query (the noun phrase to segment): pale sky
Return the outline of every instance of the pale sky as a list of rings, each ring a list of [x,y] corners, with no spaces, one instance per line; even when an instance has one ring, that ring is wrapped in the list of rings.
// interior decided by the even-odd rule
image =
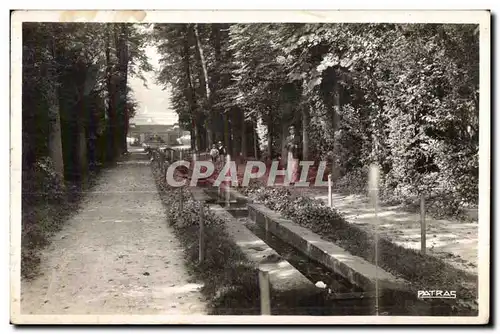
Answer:
[[[163,88],[155,83],[155,76],[153,71],[143,74],[147,81],[148,88],[145,87],[142,80],[138,78],[130,78],[129,81],[134,93],[134,96],[139,105],[136,115],[130,122],[137,124],[175,124],[178,120],[178,116],[172,109],[170,103],[170,95],[168,90],[163,90]],[[150,60],[150,62],[155,69],[159,69],[159,56],[155,46],[148,46],[146,49],[146,53]]]

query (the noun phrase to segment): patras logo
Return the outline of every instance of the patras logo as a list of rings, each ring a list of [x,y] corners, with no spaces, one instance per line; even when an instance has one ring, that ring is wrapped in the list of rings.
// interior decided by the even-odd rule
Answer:
[[[456,291],[438,290],[419,290],[418,293],[418,298],[422,299],[437,298],[452,299],[456,299]]]

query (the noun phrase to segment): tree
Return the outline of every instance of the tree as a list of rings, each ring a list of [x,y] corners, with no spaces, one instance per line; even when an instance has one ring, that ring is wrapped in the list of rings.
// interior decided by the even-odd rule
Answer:
[[[331,160],[334,177],[340,183],[363,183],[367,165],[375,162],[383,168],[384,193],[398,198],[410,200],[420,192],[441,189],[457,202],[477,202],[478,98],[478,45],[477,27],[471,25],[415,24],[238,24],[156,25],[157,37],[163,57],[163,69],[158,78],[173,90],[173,103],[182,123],[191,120],[199,148],[206,132],[208,144],[216,138],[224,138],[227,147],[234,153],[246,154],[249,147],[249,135],[257,139],[256,123],[261,125],[260,140],[265,140],[267,148],[268,158],[280,151],[284,154],[283,143],[289,124],[301,129],[302,159]]]
[[[151,69],[142,48],[146,40],[144,34],[137,31],[137,27],[129,25],[66,23],[31,23],[24,25],[23,31],[23,160],[23,169],[28,171],[36,161],[46,156],[50,156],[57,174],[63,175],[68,179],[85,178],[89,165],[95,165],[94,159],[102,157],[107,152],[108,160],[116,159],[120,145],[123,152],[128,123],[128,114],[126,106],[128,91],[126,79],[128,75],[141,75],[141,71]],[[106,140],[99,139],[106,136],[113,139],[109,147],[105,148]],[[104,111],[107,98],[108,111]]]

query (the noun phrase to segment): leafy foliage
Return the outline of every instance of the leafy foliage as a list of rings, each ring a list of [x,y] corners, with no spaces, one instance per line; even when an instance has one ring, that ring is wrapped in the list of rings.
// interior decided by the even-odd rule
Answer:
[[[25,22],[23,27],[22,82],[22,143],[23,257],[23,275],[28,275],[38,260],[37,249],[46,243],[50,235],[62,223],[67,207],[74,207],[79,188],[86,185],[103,164],[115,161],[118,156],[126,151],[126,137],[129,117],[133,116],[137,105],[126,82],[129,75],[141,76],[142,71],[151,69],[144,51],[146,33],[135,26],[124,24],[76,23],[45,23]]]
[[[330,160],[335,179],[346,186],[346,180],[355,179],[367,165],[376,162],[383,168],[383,191],[388,197],[410,202],[423,191],[428,196],[452,199],[442,203],[452,213],[460,206],[478,204],[478,98],[479,44],[476,26],[459,24],[325,24],[259,24],[203,25],[201,30],[211,83],[212,98],[208,109],[228,115],[229,123],[225,129],[215,122],[206,123],[213,132],[224,132],[236,142],[236,153],[244,151],[237,120],[231,116],[242,115],[255,126],[259,124],[267,129],[254,130],[267,157],[283,154],[283,129],[292,124],[301,131],[303,159]],[[194,125],[207,119],[188,116],[200,112],[208,104],[204,101],[200,62],[196,54],[193,37],[187,33],[190,28],[177,25],[157,25],[155,29],[166,32],[157,37],[161,43],[160,52],[164,57],[164,67],[159,79],[171,85],[175,110]],[[180,44],[187,40],[195,95],[186,94],[186,63],[182,61]],[[196,108],[188,109],[189,100]],[[360,190],[357,184],[351,191]]]
[[[26,23],[23,27],[23,169],[27,170],[39,159],[50,156],[55,164],[60,160],[50,146],[51,137],[62,137],[63,158],[65,167],[64,175],[67,180],[77,175],[84,177],[86,166],[116,158],[116,152],[108,152],[112,147],[106,143],[111,138],[122,145],[125,141],[128,118],[133,115],[136,106],[126,80],[127,75],[140,76],[143,71],[151,70],[151,66],[147,60],[144,50],[146,38],[143,29],[122,24],[52,23]],[[60,119],[60,134],[55,126]],[[86,148],[79,144],[83,141],[87,142]]]

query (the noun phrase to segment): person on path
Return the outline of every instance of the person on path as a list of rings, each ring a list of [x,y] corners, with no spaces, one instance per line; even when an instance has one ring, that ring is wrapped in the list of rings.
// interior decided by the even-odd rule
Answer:
[[[287,174],[291,184],[294,184],[298,179],[298,143],[297,138],[295,135],[295,129],[292,125],[289,129],[290,133],[287,139],[286,147],[288,152],[287,157]]]
[[[225,158],[227,153],[225,148],[221,141],[218,141],[218,147],[217,147],[219,154],[220,167],[221,169],[224,164]]]
[[[211,149],[209,153],[213,164],[215,165],[219,156],[219,150],[217,148],[216,144],[213,144]]]

